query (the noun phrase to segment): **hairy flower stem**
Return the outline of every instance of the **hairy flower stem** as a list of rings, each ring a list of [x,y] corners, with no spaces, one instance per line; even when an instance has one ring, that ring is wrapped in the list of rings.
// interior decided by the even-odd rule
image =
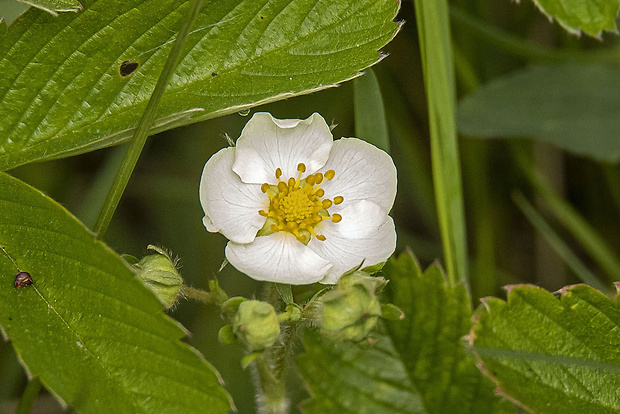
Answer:
[[[283,327],[279,343],[277,343],[265,351],[261,356],[257,358],[254,366],[256,371],[257,405],[257,412],[260,414],[286,414],[289,412],[290,402],[286,396],[286,388],[285,377],[288,361],[291,355],[290,351],[290,347],[294,342],[299,330],[297,324]]]
[[[186,298],[191,299],[205,303],[217,304],[216,299],[212,293],[185,285],[184,284],[182,290],[183,294]]]
[[[289,350],[301,331],[301,323],[293,323],[282,326],[280,338],[275,344],[264,351],[262,355],[255,360],[253,367],[255,380],[257,409],[258,414],[289,414],[290,402],[286,395],[286,384],[285,380],[287,365],[292,354]],[[273,305],[275,309],[279,309],[282,303],[281,297],[275,284],[271,283],[267,285],[266,300]]]

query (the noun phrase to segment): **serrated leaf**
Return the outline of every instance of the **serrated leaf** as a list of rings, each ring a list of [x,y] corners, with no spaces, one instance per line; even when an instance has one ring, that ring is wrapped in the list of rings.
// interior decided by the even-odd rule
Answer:
[[[83,0],[84,11],[53,17],[32,8],[10,27],[0,47],[0,171],[32,161],[72,155],[115,144],[130,137],[151,93],[187,5],[184,0]],[[181,60],[162,100],[153,132],[223,115],[261,104],[329,87],[356,76],[360,70],[377,62],[382,57],[377,51],[395,35],[398,25],[392,21],[399,7],[398,0],[323,1],[317,0],[212,0],[205,4],[189,37]]]
[[[464,346],[463,337],[469,333],[471,326],[471,312],[469,295],[464,284],[449,287],[441,268],[434,264],[422,272],[414,257],[406,252],[395,258],[390,259],[383,270],[390,281],[386,289],[389,300],[405,312],[405,320],[401,322],[389,322],[388,327],[395,346],[416,388],[420,393],[428,413],[448,413],[473,414],[506,412],[510,405],[494,395],[494,386],[477,368],[473,357]]]
[[[620,123],[617,100],[620,95],[620,74],[616,68],[597,64],[572,65],[534,66],[492,81],[461,101],[458,108],[458,130],[463,134],[484,138],[512,138],[527,137],[551,143],[563,149],[579,155],[584,155],[606,162],[620,162]]]
[[[49,13],[54,16],[57,16],[61,12],[76,12],[82,9],[82,5],[78,1],[74,0],[17,0],[23,3],[27,4],[40,9]]]
[[[384,273],[390,281],[385,290],[389,300],[405,312],[405,320],[386,322],[387,332],[374,334],[376,344],[359,344],[337,345],[320,342],[314,335],[306,339],[307,353],[298,358],[298,365],[313,397],[305,406],[309,413],[444,413],[475,414],[508,412],[509,404],[494,395],[494,385],[476,367],[473,355],[467,352],[461,338],[469,332],[471,313],[468,294],[464,286],[448,287],[442,272],[437,266],[431,266],[423,274],[411,254],[404,253],[397,259],[391,258],[384,267]]]
[[[305,335],[304,342],[306,353],[298,357],[297,364],[313,398],[302,403],[304,413],[329,414],[333,413],[348,414],[372,414],[376,413],[389,414],[425,413],[422,403],[388,337],[383,335],[378,336],[377,342],[373,344],[335,344],[324,341],[317,332],[310,332]]]
[[[602,31],[605,30],[617,32],[615,21],[620,7],[619,0],[533,0],[534,4],[550,19],[556,19],[560,25],[569,32],[579,35],[582,32],[595,37],[599,37]]]
[[[475,349],[484,363],[485,370],[501,387],[504,392],[536,412],[569,414],[574,413],[620,413],[620,307],[618,301],[614,301],[587,285],[575,285],[562,290],[559,298],[540,288],[533,286],[513,286],[509,288],[507,302],[496,298],[487,299],[484,307],[479,310],[475,331]]]
[[[147,288],[141,284],[124,261],[100,241],[62,207],[36,190],[5,174],[0,174],[0,314],[0,325],[6,338],[10,339],[22,363],[29,373],[40,378],[44,385],[61,400],[73,406],[81,413],[205,413],[227,413],[230,408],[229,396],[220,384],[217,372],[194,349],[179,341],[187,332],[163,313],[163,306]],[[19,270],[30,273],[35,284],[18,288],[13,287],[14,277]]]

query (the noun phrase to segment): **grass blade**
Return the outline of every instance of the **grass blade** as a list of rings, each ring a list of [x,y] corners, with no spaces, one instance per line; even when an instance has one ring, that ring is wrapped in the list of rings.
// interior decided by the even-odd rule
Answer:
[[[447,2],[440,0],[414,0],[428,105],[431,140],[431,149],[436,203],[448,276],[451,283],[468,280],[467,250],[459,152],[455,119],[455,96],[454,73]]]

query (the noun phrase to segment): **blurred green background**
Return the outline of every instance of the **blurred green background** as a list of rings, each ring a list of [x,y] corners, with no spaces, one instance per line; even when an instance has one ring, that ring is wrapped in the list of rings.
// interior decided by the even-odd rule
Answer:
[[[572,156],[552,146],[525,140],[482,140],[463,138],[461,142],[473,305],[478,306],[478,298],[490,295],[502,295],[501,286],[511,283],[535,283],[553,291],[578,280],[557,255],[527,221],[512,201],[511,193],[517,189],[525,193],[545,214],[544,206],[535,198],[528,174],[535,170],[549,181],[551,187],[572,204],[611,246],[616,253],[620,251],[620,173],[617,165],[605,165],[588,159]],[[236,140],[249,117],[236,114],[161,133],[149,140],[110,227],[105,240],[115,251],[142,257],[148,244],[163,246],[181,258],[182,274],[189,285],[206,289],[208,280],[216,275],[224,289],[231,295],[256,296],[257,283],[228,266],[217,275],[224,258],[225,237],[205,231],[201,221],[203,214],[198,197],[198,188],[203,165],[213,153],[227,145],[224,133]],[[427,112],[412,2],[403,2],[398,19],[407,21],[398,36],[384,50],[391,55],[374,67],[382,91],[390,136],[391,151],[399,172],[399,189],[393,213],[399,238],[398,250],[410,246],[424,265],[441,258],[441,247],[434,209],[428,138]],[[20,167],[10,173],[45,192],[90,226],[94,223],[118,160],[119,148],[111,148],[76,157]],[[616,37],[606,34],[604,42],[571,36],[542,16],[531,3],[490,0],[463,0],[450,3],[466,15],[486,22],[504,33],[535,44],[570,50],[600,49],[619,56]],[[217,332],[223,322],[214,307],[193,302],[182,302],[170,313],[192,332],[187,341],[201,351],[220,372],[241,414],[254,412],[254,394],[249,371],[241,369],[240,360],[245,351],[239,346],[225,346],[218,343]],[[505,48],[497,48],[454,19],[453,31],[458,95],[464,96],[491,79],[523,67],[529,60]],[[337,125],[333,131],[335,138],[354,136],[353,81],[336,88],[256,108],[252,111],[268,111],[278,118],[305,118],[317,111],[329,122]],[[26,381],[26,377],[9,343],[0,344],[0,413],[11,413]],[[27,7],[12,0],[0,0],[0,13],[9,23]],[[35,412],[53,412],[60,409],[52,400],[43,398]],[[569,244],[588,265],[592,264],[576,242],[560,231]],[[300,383],[291,393],[295,403],[307,397]]]

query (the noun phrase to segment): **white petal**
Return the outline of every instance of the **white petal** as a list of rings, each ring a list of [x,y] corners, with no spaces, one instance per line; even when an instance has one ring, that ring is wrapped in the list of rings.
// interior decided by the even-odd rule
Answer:
[[[240,244],[229,242],[226,248],[226,256],[229,262],[240,271],[255,279],[260,280],[297,285],[314,283],[320,280],[329,272],[331,265],[328,261],[319,256],[305,245],[297,240],[291,233],[280,231],[270,235],[257,237],[254,242],[247,244]]]
[[[322,187],[325,191],[325,198],[333,199],[336,195],[344,197],[344,204],[336,205],[329,209],[330,213],[338,212],[350,204],[362,200],[370,200],[381,206],[387,214],[390,211],[395,199],[397,183],[396,169],[391,157],[385,152],[370,144],[356,138],[342,138],[334,142],[329,159],[321,171],[324,172],[331,169],[335,170],[335,177],[330,181],[326,181]]]
[[[255,114],[245,126],[236,145],[236,154],[233,169],[244,182],[258,184],[267,183],[276,184],[275,170],[280,167],[283,172],[282,180],[286,180],[290,177],[298,177],[297,167],[299,163],[304,163],[307,169],[306,174],[315,172],[324,165],[328,158],[333,144],[333,139],[329,127],[321,116],[315,113],[305,120],[279,120],[274,118],[268,113],[260,113]]]
[[[260,191],[260,185],[243,183],[232,170],[235,148],[225,148],[213,155],[206,164],[202,174],[200,186],[200,199],[205,215],[203,222],[209,232],[220,232],[233,241],[239,243],[248,243],[254,241],[257,231],[265,224],[265,218],[258,214],[259,209],[267,210],[269,203],[269,197]]]
[[[316,229],[317,233],[322,234],[327,238],[323,242],[313,237],[308,245],[313,250],[320,256],[332,263],[333,267],[320,283],[331,284],[336,283],[342,274],[360,265],[364,267],[371,266],[386,261],[394,252],[396,245],[396,233],[393,221],[380,206],[368,201],[362,201],[346,207],[341,212],[343,219],[338,223],[327,221],[322,222]]]

